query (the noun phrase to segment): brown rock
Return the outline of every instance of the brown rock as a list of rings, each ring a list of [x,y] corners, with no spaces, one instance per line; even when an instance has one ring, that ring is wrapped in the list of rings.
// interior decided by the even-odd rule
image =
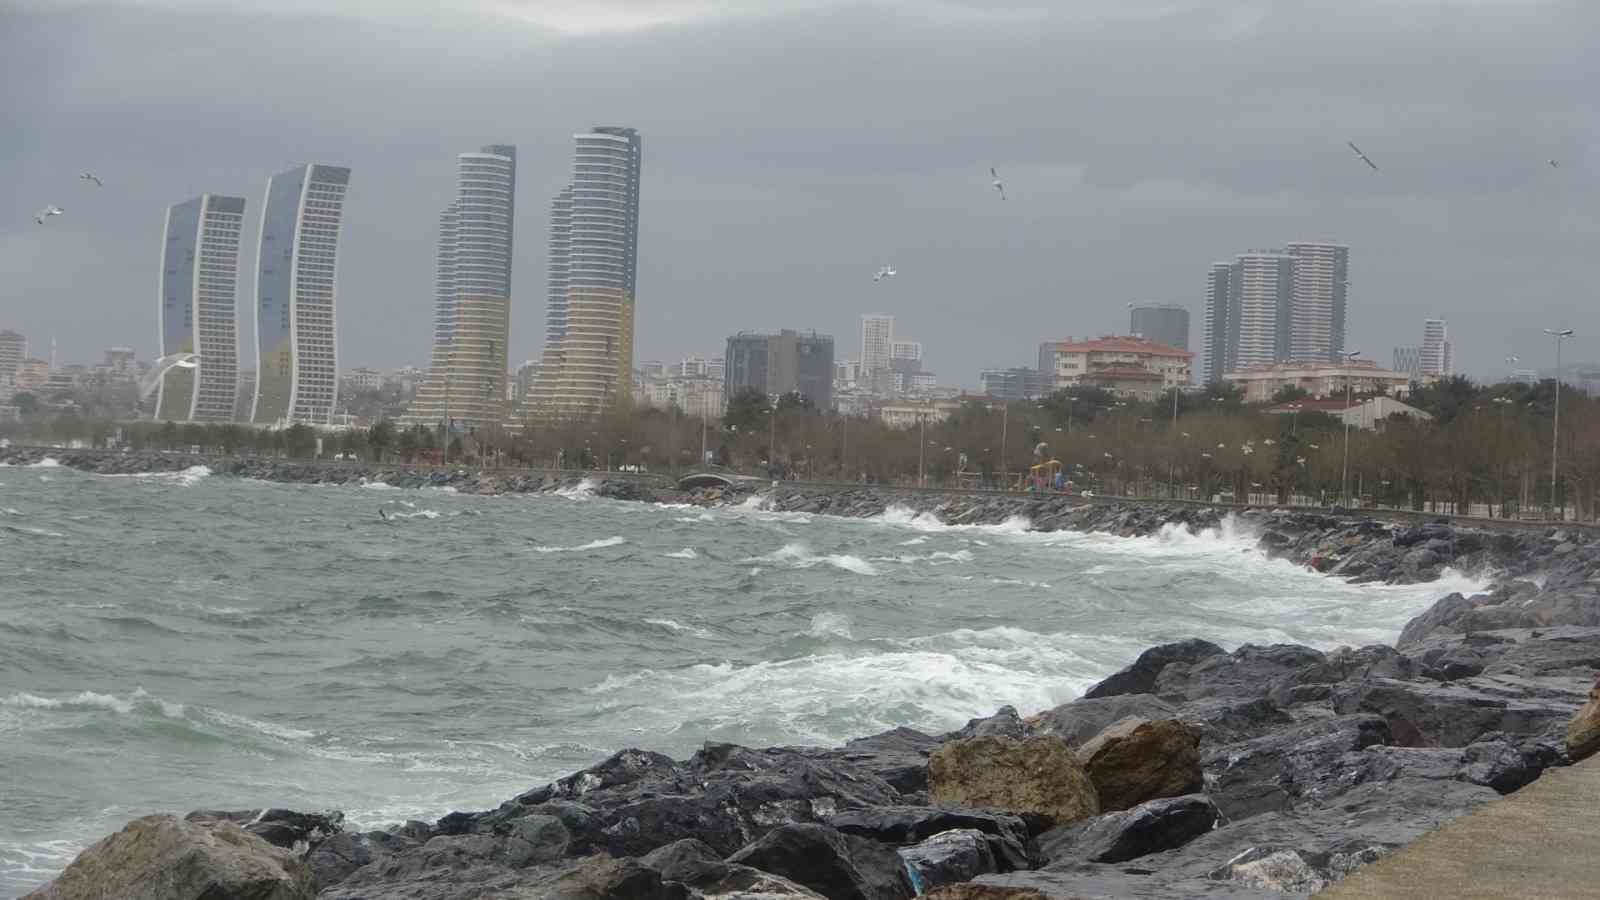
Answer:
[[[205,900],[212,898],[239,898],[243,900],[313,900],[316,894],[314,878],[302,860],[227,821],[210,824],[187,822],[171,815],[154,815],[134,820],[123,829],[83,851],[54,882],[26,896],[26,900]]]
[[[1068,824],[1100,813],[1096,789],[1067,744],[1059,738],[1046,736],[1018,740],[1001,736],[986,736],[946,743],[933,752],[928,761],[929,799],[935,803],[971,808],[989,808],[1044,817],[1058,824]]]
[[[1150,720],[1130,717],[1112,725],[1077,749],[1077,757],[1096,787],[1101,811],[1125,810],[1149,800],[1198,793],[1204,785],[1198,750],[1199,735],[1176,719]]]
[[[1575,715],[1568,726],[1566,742],[1568,755],[1574,762],[1587,757],[1600,750],[1600,681],[1590,691],[1588,701]]]

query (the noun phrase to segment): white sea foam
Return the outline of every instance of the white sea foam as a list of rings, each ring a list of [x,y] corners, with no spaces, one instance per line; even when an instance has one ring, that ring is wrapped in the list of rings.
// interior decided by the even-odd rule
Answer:
[[[903,554],[896,556],[872,557],[873,562],[893,562],[907,564],[922,562],[936,563],[947,562],[971,562],[974,556],[970,550],[963,550],[953,551],[936,551],[925,554]]]
[[[899,546],[914,546],[926,543],[929,539],[925,536],[919,536],[903,541],[899,542]]]
[[[576,500],[588,499],[594,497],[599,484],[596,480],[589,478],[584,478],[578,484],[557,489],[554,493],[558,496]]]
[[[435,510],[425,508],[407,512],[403,512],[385,513],[389,518],[396,519],[410,519],[415,518],[436,519],[440,517],[441,513]]]
[[[23,514],[17,509],[11,507],[7,507],[0,511],[0,514],[3,514],[13,516],[22,516]]]
[[[57,468],[61,467],[61,463],[55,459],[50,457],[46,457],[35,463],[29,465],[28,468]]]
[[[681,550],[664,554],[665,558],[688,559],[696,559],[699,555],[693,547],[686,547]]]
[[[6,530],[32,535],[40,537],[63,538],[66,536],[62,533],[44,529],[25,526],[17,526],[7,525],[2,527]]]
[[[685,633],[701,638],[711,638],[710,632],[703,628],[697,626],[685,625],[671,619],[661,618],[648,618],[643,620],[647,624],[659,626],[674,632]]]
[[[603,710],[616,709],[638,727],[712,731],[725,728],[754,734],[752,740],[827,743],[904,725],[932,730],[955,728],[972,717],[992,714],[999,704],[1009,703],[1028,713],[1067,701],[1113,670],[1120,657],[1134,651],[1111,642],[1104,659],[1087,658],[1069,649],[1076,636],[1040,635],[1013,627],[978,631],[964,630],[885,645],[879,652],[838,652],[744,665],[723,663],[609,676],[588,690]],[[829,613],[815,619],[810,634],[833,635],[842,627],[848,635],[848,621]]]
[[[395,486],[382,481],[368,480],[364,480],[360,486],[365,489],[374,490],[399,490]]]
[[[841,613],[829,611],[817,614],[812,619],[807,634],[812,637],[839,637],[847,639],[852,639],[851,623],[848,617]]]
[[[745,560],[745,562],[769,562],[784,565],[791,568],[805,569],[824,564],[857,574],[870,576],[879,574],[877,569],[870,563],[858,556],[841,554],[825,555],[815,555],[805,544],[791,543],[770,554]]]
[[[554,546],[537,546],[532,549],[536,552],[544,553],[563,552],[575,552],[599,549],[615,546],[625,543],[626,539],[621,536],[615,536],[608,538],[595,540],[582,545],[566,547]]]

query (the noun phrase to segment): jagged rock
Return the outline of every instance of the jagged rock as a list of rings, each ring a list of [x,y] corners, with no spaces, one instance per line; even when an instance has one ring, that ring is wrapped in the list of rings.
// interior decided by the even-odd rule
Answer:
[[[1084,693],[1085,700],[1128,694],[1154,693],[1158,676],[1167,665],[1175,662],[1191,664],[1212,656],[1221,655],[1226,652],[1217,645],[1197,638],[1156,646],[1145,651],[1130,665],[1093,686]]]
[[[1059,868],[1070,862],[1082,861],[1104,863],[1117,863],[1176,848],[1211,830],[1222,815],[1213,802],[1201,793],[1184,796],[1152,800],[1129,809],[1104,814],[1086,822],[1053,830],[1040,837],[1041,850],[1053,866]]]
[[[822,758],[813,752],[778,748],[757,750],[726,744],[709,744],[681,765],[659,754],[625,750],[598,765],[521,796],[490,812],[446,816],[436,826],[441,833],[492,833],[507,822],[534,812],[559,817],[573,837],[569,852],[574,855],[603,851],[615,856],[638,856],[683,838],[700,838],[721,853],[731,853],[772,829],[785,824],[822,822],[839,811],[900,804],[903,796],[882,779],[843,760]]]
[[[1272,686],[1285,676],[1326,661],[1326,655],[1309,647],[1283,644],[1264,646],[1246,644],[1230,654],[1212,655],[1193,663],[1173,663],[1166,666],[1157,677],[1154,693],[1174,703],[1213,697],[1257,698],[1267,696]]]
[[[1284,731],[1212,751],[1201,760],[1207,782],[1207,792],[1226,816],[1235,820],[1286,808],[1294,796],[1283,780],[1284,769],[1293,759],[1311,767],[1328,764],[1347,752],[1388,742],[1390,735],[1387,721],[1376,715],[1357,715],[1309,722]]]
[[[1219,881],[1233,881],[1283,894],[1311,894],[1320,890],[1328,884],[1320,872],[1297,851],[1292,849],[1276,850],[1261,848],[1246,851],[1215,870],[1210,877]]]
[[[1463,747],[1492,731],[1531,736],[1567,719],[1581,698],[1574,684],[1550,679],[1538,682],[1506,676],[1480,676],[1440,684],[1377,678],[1336,686],[1329,699],[1334,711],[1341,714],[1365,712],[1380,714],[1388,721],[1395,742],[1405,746]]]
[[[376,831],[364,833],[340,833],[322,842],[305,858],[321,888],[327,888],[344,880],[356,871],[368,865],[418,847],[420,842],[398,834]]]
[[[1052,895],[1030,888],[1017,888],[970,883],[952,885],[940,888],[924,895],[929,900],[1052,900]]]
[[[678,841],[655,850],[641,859],[641,863],[659,872],[663,880],[682,883],[694,889],[699,897],[709,900],[713,898],[767,897],[820,898],[819,894],[784,877],[747,866],[725,862],[708,844],[692,838]]]
[[[259,809],[240,811],[192,811],[185,817],[187,821],[205,824],[229,821],[276,846],[288,849],[306,849],[342,831],[344,816],[342,812],[304,813],[281,809]]]
[[[1584,759],[1600,750],[1600,681],[1590,690],[1586,704],[1573,716],[1567,728],[1566,737],[1566,752],[1573,761]]]
[[[1496,733],[1482,737],[1463,749],[1456,777],[1464,781],[1489,787],[1502,794],[1513,792],[1537,779],[1544,769],[1568,762],[1558,740],[1541,736],[1519,742],[1507,735]]]
[[[929,798],[934,802],[966,807],[990,807],[1014,813],[1043,816],[1058,824],[1069,823],[1099,813],[1096,789],[1065,742],[1058,738],[1045,736],[1018,741],[1003,737],[983,737],[947,743],[932,754],[929,761]]]
[[[1180,796],[1198,791],[1203,783],[1199,751],[1199,736],[1175,719],[1150,720],[1129,718],[1112,725],[1077,749],[1077,757],[1097,790],[1100,811],[1125,810],[1151,799]]]
[[[1199,737],[1201,746],[1208,747],[1248,740],[1293,724],[1295,719],[1270,698],[1214,697],[1187,702],[1178,707],[1172,718],[1177,718]],[[1297,703],[1323,699],[1329,688],[1321,685],[1306,685],[1297,689],[1313,694],[1311,698],[1292,696],[1289,701]]]
[[[1015,708],[1008,705],[1002,707],[992,716],[970,720],[962,729],[945,737],[945,740],[959,740],[980,737],[1000,736],[1019,739],[1026,736],[1027,729]]]
[[[899,858],[893,850],[874,841],[853,837],[824,826],[811,824],[791,824],[773,829],[760,839],[728,857],[727,862],[748,866],[785,877],[835,900],[903,900],[913,895],[903,873]]]
[[[973,829],[956,829],[939,833],[913,846],[897,850],[914,893],[920,895],[934,888],[958,882],[966,882],[979,875],[1000,871],[985,834]]]
[[[1075,700],[1030,717],[1026,722],[1032,733],[1038,735],[1056,735],[1076,747],[1115,723],[1129,717],[1152,719],[1174,718],[1178,707],[1148,693],[1133,693]]]
[[[168,815],[155,815],[133,820],[121,830],[85,850],[51,883],[27,895],[27,900],[205,900],[212,898],[248,898],[252,900],[313,900],[317,888],[310,868],[293,854],[241,829],[229,820],[187,821]]]
[[[876,775],[905,795],[927,790],[926,769],[928,755],[942,743],[942,739],[905,727],[901,727],[885,733],[849,741],[840,749],[814,752],[815,758],[847,762]]]
[[[661,874],[635,858],[609,859],[602,857],[592,857],[575,862],[551,877],[534,882],[535,889],[524,896],[538,897],[542,900],[689,900],[689,891],[681,884],[664,881]]]
[[[922,807],[902,806],[858,810],[837,814],[827,823],[843,833],[891,844],[912,844],[949,830],[972,830],[984,834],[989,841],[991,854],[1001,869],[1027,868],[1030,863],[1027,851],[1029,832],[1022,818],[993,811],[943,807]]]

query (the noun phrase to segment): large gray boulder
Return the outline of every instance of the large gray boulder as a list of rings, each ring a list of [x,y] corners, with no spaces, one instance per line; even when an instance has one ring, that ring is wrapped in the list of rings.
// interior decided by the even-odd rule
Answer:
[[[1207,658],[1226,653],[1221,647],[1206,641],[1191,638],[1183,641],[1155,646],[1145,651],[1129,666],[1085,690],[1084,699],[1093,699],[1128,694],[1152,693],[1155,689],[1158,677],[1166,666],[1172,663],[1192,664]]]
[[[1221,818],[1221,814],[1213,802],[1202,793],[1150,801],[1130,809],[1107,813],[1083,823],[1053,830],[1040,837],[1041,850],[1049,861],[1049,867],[1060,869],[1078,862],[1117,863],[1177,848],[1212,830]]]
[[[313,900],[317,889],[311,870],[297,856],[241,829],[232,821],[189,822],[170,815],[152,815],[131,821],[123,829],[83,851],[52,883],[26,896],[28,900],[284,900]]]
[[[773,829],[757,841],[727,858],[728,863],[747,866],[782,876],[835,900],[906,900],[914,895],[904,873],[899,857],[891,848],[873,841],[849,836],[827,827],[813,824],[790,824]]]
[[[937,834],[913,846],[902,848],[898,851],[913,889],[918,896],[940,886],[969,881],[980,875],[1002,871],[991,851],[989,842],[983,833],[970,829],[955,829]]]

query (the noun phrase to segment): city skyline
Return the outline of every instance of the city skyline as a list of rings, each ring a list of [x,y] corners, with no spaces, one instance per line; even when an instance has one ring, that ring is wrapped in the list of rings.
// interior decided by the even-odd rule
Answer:
[[[652,205],[640,222],[649,251],[639,264],[653,302],[637,312],[638,357],[667,357],[716,345],[702,335],[710,323],[789,322],[846,336],[861,309],[925,316],[916,329],[954,382],[992,364],[1026,361],[1027,324],[1069,308],[1052,332],[1121,332],[1123,304],[1138,297],[1182,302],[1201,315],[1194,272],[1208,261],[1283,236],[1344,239],[1361,255],[1360,300],[1346,344],[1380,354],[1424,315],[1446,315],[1456,331],[1456,369],[1481,377],[1501,372],[1505,355],[1541,360],[1543,337],[1523,320],[1578,329],[1566,352],[1594,358],[1598,314],[1580,301],[1597,268],[1583,253],[1596,227],[1581,213],[1596,190],[1580,105],[1545,76],[1593,68],[1570,42],[1593,42],[1587,13],[1555,3],[1531,15],[1445,4],[1468,31],[1441,40],[1462,53],[1463,76],[1499,85],[1488,114],[1442,88],[1409,48],[1439,35],[1415,9],[1343,20],[1344,40],[1319,39],[1302,29],[1308,14],[1287,9],[1227,27],[1164,30],[1157,39],[1102,12],[1084,12],[1093,41],[1064,13],[1036,12],[1025,27],[986,9],[962,26],[931,20],[905,31],[891,12],[849,10],[850,21],[886,26],[960,83],[947,92],[899,79],[863,85],[772,70],[764,29],[814,16],[791,9],[741,23],[711,11],[666,32],[615,31],[563,37],[508,20],[463,18],[423,41],[390,20],[355,23],[333,2],[295,65],[258,52],[262,40],[305,31],[294,10],[258,22],[227,11],[105,5],[93,15],[48,14],[27,3],[14,13],[12,119],[39,121],[2,175],[21,212],[0,226],[0,268],[16,275],[14,327],[37,336],[58,332],[63,358],[91,360],[103,344],[139,342],[148,332],[149,237],[164,206],[210,187],[232,188],[307,155],[357,166],[363,187],[341,254],[340,355],[359,365],[424,364],[431,329],[434,217],[453,189],[436,162],[483,133],[533,149],[520,167],[543,173],[530,188],[544,199],[562,186],[568,122],[624,121],[652,135]],[[1063,47],[1076,48],[1091,82],[1158,59],[1186,67],[1187,77],[1140,73],[1141,105],[1106,111],[1079,80],[1048,79],[1058,115],[1023,115],[1040,97],[1028,74],[1051,70]],[[202,26],[213,37],[191,51],[217,71],[231,58],[250,59],[249,72],[196,82],[152,65],[157,34]],[[1220,51],[1299,58],[1292,76],[1233,86],[1228,67],[1209,62]],[[1307,115],[1307,97],[1361,99],[1380,81],[1382,103],[1360,122]],[[512,321],[512,359],[537,358],[544,328],[526,290]],[[882,54],[839,34],[837,47],[810,40],[804,49],[879,71]],[[303,115],[296,79],[311,78],[352,115]],[[228,121],[174,145],[151,111],[173,107],[185,123]],[[389,86],[421,59],[438,66],[437,76],[409,91],[403,116]],[[691,116],[679,84],[701,84],[718,72],[706,103],[727,115]],[[632,52],[660,70],[644,85],[603,63]],[[501,71],[436,55],[438,39],[474,46]],[[542,239],[518,244],[516,267],[542,273],[548,248]],[[99,194],[75,194],[77,172],[88,169],[107,179]],[[238,116],[241,83],[260,91],[259,117]],[[729,57],[715,68],[687,49],[717,40]],[[1376,174],[1348,156],[1350,137],[1384,165]],[[67,210],[41,228],[27,217],[46,202]],[[901,274],[876,286],[863,276],[888,260]],[[1007,176],[1004,207],[988,184],[990,164]],[[1000,100],[962,84],[1003,85],[1013,96]],[[530,99],[512,84],[563,84]],[[385,54],[351,53],[369,39],[387,40]],[[798,105],[784,115],[762,100],[792,96]],[[1158,139],[1176,128],[1195,137],[1180,147]],[[503,132],[507,102],[528,113]]]

